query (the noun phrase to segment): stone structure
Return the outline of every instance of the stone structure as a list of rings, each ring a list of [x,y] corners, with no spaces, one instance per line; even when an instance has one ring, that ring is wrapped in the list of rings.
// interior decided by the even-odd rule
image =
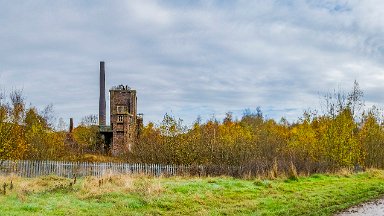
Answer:
[[[110,90],[110,120],[112,131],[113,131],[112,148],[111,150],[113,155],[119,154],[119,152],[124,151],[130,151],[132,146],[135,142],[138,134],[137,130],[138,126],[137,115],[137,103],[136,90],[132,90],[127,86],[120,85],[111,89]]]
[[[115,156],[129,152],[137,140],[143,120],[142,114],[137,114],[137,100],[136,91],[124,85],[120,85],[110,89],[110,126],[103,125],[102,119],[105,119],[105,112],[101,108],[99,111],[99,116],[101,116],[99,123],[100,131],[104,139],[104,149],[109,153]],[[100,95],[102,95],[103,84],[101,83],[102,75],[100,77]],[[103,65],[104,70],[104,62],[99,63]],[[100,64],[100,75],[102,68]],[[100,101],[102,101],[101,97]]]

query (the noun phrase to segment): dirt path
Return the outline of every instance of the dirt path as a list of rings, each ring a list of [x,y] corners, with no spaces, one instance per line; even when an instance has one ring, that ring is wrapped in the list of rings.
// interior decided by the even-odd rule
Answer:
[[[384,198],[383,198],[381,199],[380,199],[361,204],[346,210],[343,212],[336,215],[334,216],[384,216]]]

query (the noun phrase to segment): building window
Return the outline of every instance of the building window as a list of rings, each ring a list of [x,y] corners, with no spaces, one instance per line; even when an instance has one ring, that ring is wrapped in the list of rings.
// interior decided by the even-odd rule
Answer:
[[[117,106],[116,108],[117,114],[127,114],[128,108],[127,106]]]
[[[123,115],[118,115],[117,122],[121,122],[121,124],[124,120],[124,119]]]

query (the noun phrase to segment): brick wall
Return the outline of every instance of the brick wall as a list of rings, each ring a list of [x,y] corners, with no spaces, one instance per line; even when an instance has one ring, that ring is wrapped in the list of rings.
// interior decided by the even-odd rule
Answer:
[[[120,88],[110,89],[110,121],[113,133],[111,152],[114,156],[122,154],[130,150],[132,146],[135,142],[137,138],[138,131],[137,122],[137,103],[136,90],[132,90],[126,87],[122,86]]]

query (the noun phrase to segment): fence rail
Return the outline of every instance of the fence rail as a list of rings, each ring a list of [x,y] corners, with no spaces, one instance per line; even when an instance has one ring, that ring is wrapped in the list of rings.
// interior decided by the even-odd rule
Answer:
[[[195,173],[204,173],[204,166],[172,165],[150,164],[139,164],[117,163],[101,163],[79,162],[51,161],[30,161],[22,160],[20,161],[4,161],[0,162],[0,175],[7,175],[12,173],[24,177],[34,177],[48,175],[55,175],[69,178],[75,176],[79,177],[84,176],[96,176],[98,177],[109,174],[142,174],[156,176],[171,176]]]

